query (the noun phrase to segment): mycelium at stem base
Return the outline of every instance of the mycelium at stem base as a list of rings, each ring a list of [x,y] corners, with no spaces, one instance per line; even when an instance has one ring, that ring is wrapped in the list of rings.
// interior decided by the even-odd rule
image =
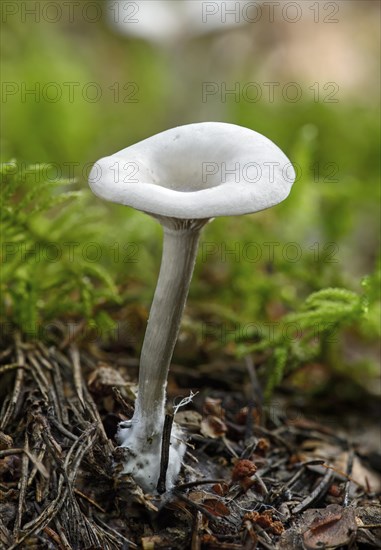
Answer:
[[[127,448],[129,456],[124,471],[132,476],[141,487],[148,491],[155,491],[160,473],[160,460],[163,428],[165,416],[165,400],[168,371],[176,342],[194,268],[201,228],[210,220],[185,220],[157,217],[164,227],[163,251],[160,272],[144,339],[140,361],[138,393],[133,417],[127,428],[124,422],[117,435],[122,448]],[[185,448],[179,427],[173,425],[166,481],[167,490],[171,488],[180,470]]]

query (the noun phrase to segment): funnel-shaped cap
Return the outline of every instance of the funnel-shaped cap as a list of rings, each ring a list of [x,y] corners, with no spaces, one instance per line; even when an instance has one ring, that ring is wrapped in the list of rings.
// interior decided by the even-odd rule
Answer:
[[[289,160],[277,146],[264,136],[247,128],[231,124],[216,122],[204,122],[177,127],[160,133],[131,146],[111,156],[103,158],[94,165],[89,178],[90,187],[96,195],[106,200],[130,206],[153,215],[173,217],[183,219],[196,219],[245,214],[262,210],[279,203],[287,197],[295,178],[295,172]]]

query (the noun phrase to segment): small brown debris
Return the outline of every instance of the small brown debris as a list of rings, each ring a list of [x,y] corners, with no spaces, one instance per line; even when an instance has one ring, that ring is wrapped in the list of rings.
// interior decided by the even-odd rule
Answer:
[[[227,426],[219,417],[210,415],[203,419],[201,423],[201,434],[205,436],[210,438],[215,439],[222,437],[227,433]]]
[[[241,408],[235,416],[235,422],[239,425],[246,425],[248,421],[248,417],[249,413],[250,413],[252,417],[252,421],[254,425],[259,425],[260,423],[261,415],[261,411],[257,408],[250,408],[246,406],[246,407]]]
[[[122,387],[126,386],[127,382],[123,378],[119,371],[112,367],[108,365],[100,363],[98,367],[93,371],[88,378],[88,385],[92,392],[95,393],[103,394],[108,391],[114,386],[118,387],[118,386]]]
[[[248,513],[244,515],[243,521],[249,521],[252,523],[257,525],[266,531],[269,531],[274,534],[279,536],[284,532],[284,528],[283,524],[279,521],[273,519],[273,513],[271,510],[267,510],[261,513],[254,511]]]
[[[159,544],[162,548],[161,543],[163,542],[161,537],[157,535],[152,536],[144,537],[141,539],[141,543],[143,550],[154,550],[157,546],[155,545]]]
[[[8,449],[12,447],[13,445],[13,441],[12,437],[0,431],[0,450]]]
[[[228,508],[220,499],[214,498],[207,498],[203,500],[203,504],[206,509],[211,513],[216,516],[219,517],[229,516],[230,512]]]
[[[14,481],[18,480],[20,476],[20,472],[21,460],[19,455],[14,454],[12,455],[6,456],[0,460],[0,479],[3,480]]]
[[[232,473],[232,481],[239,481],[249,477],[253,476],[257,470],[257,467],[251,460],[243,459],[237,461],[234,466]]]
[[[274,521],[272,524],[271,529],[274,534],[279,536],[280,535],[284,532],[284,528],[283,524],[279,521]]]
[[[202,543],[205,544],[216,544],[218,543],[218,539],[214,536],[210,534],[204,534],[201,538]]]
[[[328,492],[328,494],[332,496],[337,498],[338,497],[342,494],[342,489],[336,484],[332,484],[329,489]]]
[[[223,400],[219,399],[215,399],[208,397],[205,400],[203,408],[204,410],[204,414],[209,415],[215,416],[221,419],[225,419],[225,412],[221,404]]]
[[[256,447],[255,448],[255,454],[256,454],[262,457],[266,455],[270,448],[270,443],[268,439],[264,438],[260,438],[257,443]]]
[[[225,483],[217,483],[212,486],[212,490],[217,494],[220,496],[225,496],[227,493],[229,489],[227,484]]]

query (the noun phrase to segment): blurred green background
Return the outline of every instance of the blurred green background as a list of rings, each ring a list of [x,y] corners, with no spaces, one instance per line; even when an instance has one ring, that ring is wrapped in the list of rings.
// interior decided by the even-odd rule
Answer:
[[[298,2],[300,12],[275,5],[272,18],[268,6],[256,2],[255,22],[247,23],[243,11],[223,23],[220,2],[199,3],[190,19],[179,2],[157,2],[147,26],[142,2],[129,2],[127,7],[115,2],[2,2],[2,46],[1,159],[3,163],[2,274],[2,321],[31,333],[55,319],[99,326],[102,342],[115,333],[115,322],[127,324],[118,333],[118,345],[138,353],[160,264],[162,230],[152,218],[131,209],[101,202],[88,190],[87,175],[93,162],[167,128],[196,121],[217,120],[244,125],[266,135],[283,149],[299,170],[291,196],[282,205],[254,215],[215,220],[205,228],[175,360],[192,363],[221,353],[234,357],[279,346],[283,351],[266,359],[277,370],[304,368],[318,361],[328,368],[351,373],[357,381],[373,391],[377,367],[377,340],[379,336],[379,133],[378,2],[343,1],[324,3]],[[335,343],[335,360],[326,342],[311,343],[312,324],[300,326],[312,353],[301,350],[299,337],[285,343],[280,332],[287,315],[313,308],[304,302],[311,293],[331,287],[346,289],[349,310],[343,308],[342,295],[325,294],[314,324],[332,320],[332,326],[341,328]],[[202,11],[207,3],[219,11],[203,22]],[[257,258],[247,257],[245,244],[261,251]],[[268,327],[273,325],[276,336],[269,336]],[[330,333],[325,325],[319,337]],[[63,191],[74,193],[65,199]]]

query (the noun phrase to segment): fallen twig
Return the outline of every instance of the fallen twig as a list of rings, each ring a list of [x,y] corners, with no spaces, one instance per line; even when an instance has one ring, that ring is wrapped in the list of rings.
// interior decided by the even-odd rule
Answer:
[[[13,532],[13,536],[17,539],[19,534],[24,506],[25,502],[25,498],[27,485],[28,472],[29,460],[28,453],[29,455],[29,446],[28,435],[25,431],[24,441],[25,439],[24,447],[24,451],[22,460],[21,475],[19,485],[19,496],[17,512]]]
[[[328,490],[331,483],[331,480],[333,476],[333,473],[329,468],[326,473],[321,480],[317,487],[313,490],[311,494],[309,495],[292,510],[293,514],[295,514],[303,511],[310,507],[318,501]]]
[[[173,423],[174,418],[172,414],[166,414],[164,423],[162,439],[161,456],[160,469],[160,473],[157,485],[157,491],[161,494],[166,491],[166,477],[169,461],[169,456],[171,440],[171,434]]]
[[[4,430],[16,409],[19,399],[24,378],[25,357],[21,347],[21,339],[19,333],[15,333],[15,343],[17,360],[16,363],[18,365],[15,380],[13,391],[6,410],[2,418],[0,426],[1,429]]]
[[[351,480],[354,458],[354,453],[353,449],[351,449],[348,454],[348,459],[346,471],[346,475],[348,476],[347,481],[345,487],[343,503],[343,507],[347,507],[349,503],[349,496]]]
[[[69,349],[73,367],[73,372],[74,382],[77,394],[80,401],[83,407],[85,407],[83,392],[82,376],[81,372],[80,357],[78,349],[75,344],[71,344]]]

